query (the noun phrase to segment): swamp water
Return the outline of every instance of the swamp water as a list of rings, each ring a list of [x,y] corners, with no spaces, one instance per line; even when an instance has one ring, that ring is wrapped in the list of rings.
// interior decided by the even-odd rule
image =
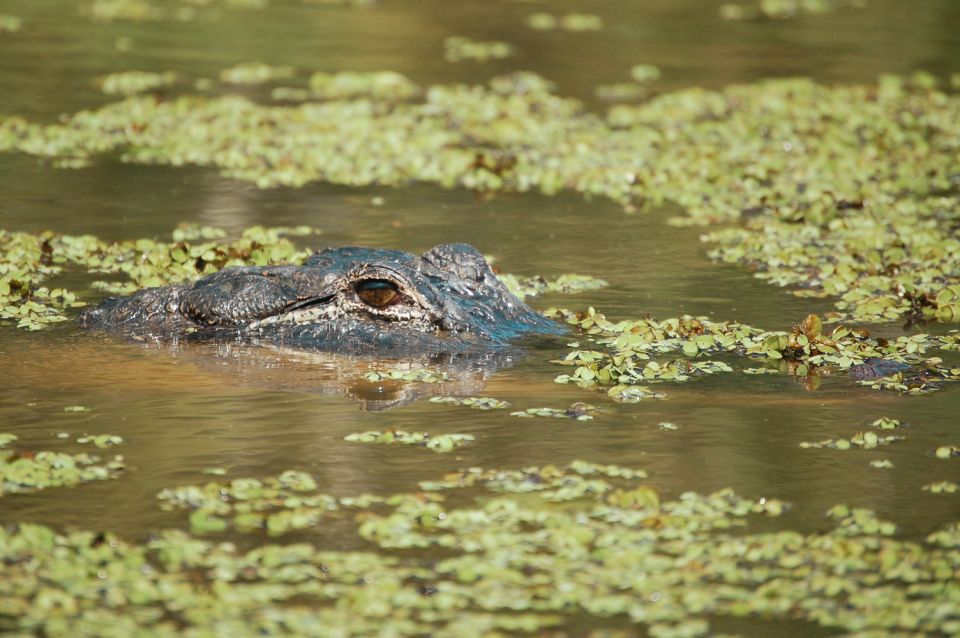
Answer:
[[[904,252],[882,277],[914,277],[944,313],[957,280],[957,95],[928,85],[960,71],[954,3],[808,3],[833,11],[735,21],[714,2],[584,3],[33,2],[6,0],[0,12],[19,18],[16,29],[0,30],[0,218],[4,281],[66,289],[92,304],[107,294],[92,281],[130,282],[128,271],[89,272],[110,243],[151,238],[164,245],[130,247],[130,254],[174,254],[172,246],[233,241],[250,227],[287,227],[292,237],[253,233],[282,259],[303,249],[350,244],[424,251],[441,242],[469,241],[517,277],[575,273],[604,279],[606,287],[528,297],[534,308],[596,309],[612,321],[695,316],[742,323],[822,344],[836,324],[811,329],[810,313],[869,331],[873,340],[932,335],[883,354],[938,371],[922,395],[858,385],[836,360],[818,367],[794,349],[803,373],[769,353],[787,345],[688,348],[713,328],[697,328],[648,355],[655,361],[717,362],[712,374],[619,383],[647,389],[638,403],[614,400],[606,386],[553,382],[577,368],[555,364],[576,349],[605,353],[594,374],[611,358],[610,333],[532,342],[512,366],[451,374],[443,383],[366,379],[392,364],[272,349],[216,345],[149,346],[86,333],[69,321],[16,329],[17,319],[2,321],[0,411],[1,442],[0,632],[57,635],[218,635],[674,635],[949,634],[960,631],[958,520],[958,409],[956,323],[903,324],[910,315],[878,294],[836,303],[841,294],[866,288],[856,275],[826,296],[802,297],[791,291],[835,285],[790,279],[789,237],[820,227],[896,205],[905,225],[930,229],[929,243],[904,236]],[[763,128],[799,149],[866,108],[842,87],[923,68],[934,75],[884,83],[892,119],[863,124],[863,146],[883,152],[847,165],[843,145],[787,167],[747,143]],[[379,97],[368,86],[329,102],[313,72],[388,70],[434,90],[427,109],[393,80]],[[102,94],[105,75],[130,70],[177,73],[176,79],[142,98]],[[450,449],[346,441],[352,433],[391,431],[474,437]],[[446,37],[512,44],[503,59],[445,61]],[[520,69],[556,82],[551,92],[529,77],[509,80],[503,103],[495,90],[460,96],[454,83],[480,84]],[[23,246],[45,229],[63,271],[44,276]],[[276,78],[260,84],[231,83],[220,71],[252,61],[270,65]],[[754,105],[741,122],[714,107],[720,93],[680,93],[693,85],[715,91],[743,82],[721,101]],[[650,106],[609,108],[595,87],[619,84]],[[38,489],[61,468],[90,463],[82,483]],[[793,104],[823,105],[818,127],[791,127]],[[311,91],[328,112],[303,111],[276,87]],[[483,411],[430,396],[491,397],[511,405]],[[700,241],[703,234],[750,227],[771,229],[766,252],[756,234]],[[39,451],[100,457],[55,457],[45,473],[21,473]],[[448,57],[500,55],[501,48],[453,42]],[[747,146],[733,164],[708,165],[732,138]],[[841,254],[871,230],[833,226]],[[642,155],[634,147],[652,116],[665,122]],[[631,68],[644,62],[663,71],[653,82],[631,82]],[[823,82],[762,88],[761,79],[798,75]],[[907,275],[910,250],[928,256],[933,272]],[[545,407],[564,410],[590,419],[510,414]],[[148,276],[176,278],[185,272],[160,261]],[[807,208],[795,214],[781,185],[788,183]],[[753,276],[757,270],[784,277],[785,289]],[[201,236],[198,226],[221,228],[225,236]],[[686,174],[701,192],[671,183]],[[77,249],[81,234],[104,242]],[[820,188],[829,207],[806,191]],[[20,308],[14,289],[3,303]]]

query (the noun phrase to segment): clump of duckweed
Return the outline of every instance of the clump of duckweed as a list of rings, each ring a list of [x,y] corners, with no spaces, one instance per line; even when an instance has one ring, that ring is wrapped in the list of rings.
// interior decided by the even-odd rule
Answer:
[[[308,474],[290,470],[278,476],[265,479],[239,478],[227,483],[210,482],[202,486],[189,486],[163,490],[158,496],[165,509],[191,509],[190,524],[194,530],[204,532],[223,531],[231,526],[243,532],[263,529],[274,534],[315,526],[328,514],[339,509],[337,499],[317,491],[316,480]]]
[[[125,469],[122,456],[117,456],[102,465],[98,457],[86,454],[72,454],[48,451],[13,451],[9,446],[17,440],[16,435],[0,433],[0,495],[17,492],[30,492],[54,487],[73,486],[89,481],[113,478]]]
[[[734,21],[768,19],[787,19],[805,15],[820,15],[832,13],[845,8],[862,8],[866,6],[868,0],[759,0],[750,4],[727,3],[720,6],[719,11],[721,19]]]
[[[928,483],[921,488],[926,492],[930,492],[932,494],[955,494],[956,492],[960,492],[960,485],[951,481],[938,481],[935,483]]]
[[[93,0],[90,4],[81,7],[81,12],[93,21],[102,22],[111,22],[117,20],[141,21],[162,19],[164,13],[162,9],[148,0]]]
[[[611,387],[607,390],[607,395],[616,402],[625,403],[638,403],[644,400],[659,399],[663,399],[667,397],[666,393],[656,391],[647,386],[618,384]]]
[[[270,95],[273,100],[281,102],[303,102],[309,100],[312,96],[312,92],[308,89],[297,87],[280,86],[272,89]]]
[[[960,484],[949,481],[941,481],[924,485],[922,488],[924,491],[928,491],[934,494],[938,494],[955,493],[960,491]]]
[[[119,444],[123,442],[123,438],[117,435],[106,434],[96,435],[89,435],[85,434],[85,435],[77,439],[77,443],[91,443],[98,448],[105,449]]]
[[[5,14],[0,14],[0,33],[14,33],[19,31],[22,26],[22,20],[16,16]]]
[[[892,536],[896,531],[896,525],[892,522],[880,520],[873,511],[865,508],[852,508],[844,504],[839,504],[828,510],[827,516],[838,521],[839,526],[838,533],[851,536],[868,535],[875,535]]]
[[[82,405],[68,405],[63,408],[63,411],[67,413],[83,413],[91,411],[89,407]]]
[[[354,531],[380,551],[328,551],[309,543],[263,544],[246,551],[229,542],[209,542],[179,531],[156,532],[146,544],[131,544],[111,534],[88,532],[59,534],[44,526],[25,524],[0,529],[0,560],[6,567],[0,583],[0,628],[6,631],[52,634],[130,635],[137,630],[159,635],[219,633],[285,635],[337,633],[342,636],[393,635],[563,635],[561,628],[578,623],[616,622],[653,635],[709,635],[716,620],[758,618],[807,624],[808,630],[868,634],[950,635],[960,627],[954,602],[960,595],[955,569],[960,557],[960,524],[950,524],[919,541],[896,539],[896,526],[866,509],[841,505],[829,510],[836,528],[806,535],[794,531],[756,532],[751,526],[762,517],[779,517],[787,505],[773,498],[746,498],[728,489],[704,496],[690,491],[669,499],[648,484],[645,471],[577,460],[569,465],[505,470],[468,469],[419,485],[423,493],[334,499],[317,491],[316,481],[301,472],[288,472],[273,480],[244,479],[165,491],[161,498],[172,507],[190,509],[201,530],[225,529],[247,515],[252,530],[263,529],[270,515],[314,507],[316,516],[330,516],[337,507],[358,510]]]
[[[367,72],[363,73],[342,71],[334,73],[320,72],[314,73],[309,80],[309,86],[314,96],[329,100],[351,100],[359,98],[370,98],[383,101],[406,100],[418,96],[422,91],[418,85],[402,74],[391,71]],[[361,109],[356,115],[366,117],[373,114],[360,105]]]
[[[639,101],[649,96],[649,90],[645,87],[636,83],[616,83],[610,84],[597,85],[594,89],[594,93],[599,99],[610,102],[626,102]]]
[[[648,97],[650,91],[647,85],[659,79],[661,75],[660,68],[646,63],[632,67],[630,73],[634,82],[619,83],[607,85],[598,85],[594,91],[595,95],[602,100],[613,102],[625,102],[636,101]]]
[[[172,86],[177,82],[178,76],[174,71],[158,72],[132,71],[125,71],[106,75],[98,79],[98,84],[103,93],[110,95],[117,95],[130,96]]]
[[[632,67],[630,71],[630,74],[634,81],[641,83],[651,83],[661,78],[661,71],[657,66],[649,64],[640,64]]]
[[[873,449],[906,438],[898,435],[883,435],[870,431],[856,433],[848,439],[842,438],[830,438],[818,441],[802,442],[798,445],[802,448],[828,448],[844,450],[853,448],[868,449]]]
[[[869,424],[871,427],[883,430],[889,430],[900,429],[904,427],[903,423],[897,419],[882,417],[875,420]]]
[[[540,31],[550,31],[558,29],[573,32],[596,31],[603,29],[603,21],[601,17],[593,14],[577,13],[571,13],[558,16],[543,12],[539,12],[527,16],[527,25],[532,29]]]
[[[608,284],[605,280],[587,275],[565,274],[549,280],[537,275],[525,277],[520,277],[507,273],[497,275],[501,282],[514,294],[521,299],[547,293],[575,294],[584,291],[595,290],[605,288]]]
[[[465,37],[453,36],[444,39],[444,59],[449,62],[458,62],[466,60],[485,62],[491,60],[503,59],[514,55],[514,47],[510,43],[499,41],[475,41]]]
[[[207,227],[185,226],[175,230],[171,241],[145,239],[108,243],[90,235],[78,236],[62,235],[50,232],[29,233],[0,230],[0,323],[8,320],[25,330],[39,330],[49,324],[66,320],[63,310],[82,306],[75,293],[62,289],[50,289],[42,285],[45,279],[69,269],[78,269],[98,275],[121,276],[126,280],[97,280],[92,286],[116,294],[127,294],[141,288],[191,280],[224,267],[236,265],[260,265],[301,262],[311,253],[297,249],[287,235],[305,236],[315,231],[309,227],[247,228],[237,239],[226,241],[222,230]]]
[[[433,370],[426,368],[419,368],[411,370],[403,369],[398,369],[375,371],[370,371],[363,376],[368,381],[375,383],[385,381],[399,381],[425,383],[443,383],[450,380],[449,373],[443,370]]]
[[[444,403],[468,407],[481,410],[504,409],[510,407],[509,402],[487,397],[456,397],[437,396],[430,398],[430,403]]]
[[[607,347],[608,351],[577,349],[553,363],[577,368],[556,378],[557,383],[574,383],[583,387],[631,385],[661,381],[685,381],[692,377],[731,371],[729,364],[717,361],[698,361],[703,356],[724,353],[765,360],[777,364],[782,370],[801,377],[841,370],[850,372],[863,383],[872,387],[916,393],[938,390],[943,383],[960,379],[960,366],[944,366],[941,358],[924,356],[928,348],[939,347],[944,341],[926,334],[899,337],[895,340],[871,337],[868,330],[840,325],[825,332],[822,320],[817,315],[809,315],[789,331],[765,331],[737,322],[716,322],[704,317],[685,316],[661,321],[646,319],[612,322],[592,307],[584,312],[550,309],[546,313],[577,327],[598,345]],[[671,353],[684,354],[688,359],[656,360],[652,358]]]
[[[448,453],[475,441],[474,435],[453,433],[449,434],[433,434],[425,432],[410,432],[391,429],[381,431],[368,431],[360,433],[353,433],[344,437],[345,441],[368,443],[410,445],[424,447],[438,453]]]
[[[229,84],[248,85],[256,85],[283,79],[292,78],[295,74],[295,68],[288,66],[277,66],[254,62],[237,64],[220,72],[220,80]]]
[[[160,2],[156,0],[94,0],[88,4],[81,5],[81,14],[96,22],[131,21],[141,21],[171,19],[184,22],[194,20],[203,9],[217,5],[227,8],[244,9],[263,9],[270,5],[270,0],[184,0],[169,2]]]
[[[587,421],[593,419],[593,414],[596,410],[595,406],[580,402],[576,402],[566,409],[561,409],[545,407],[541,408],[530,408],[523,410],[511,412],[510,415],[524,418],[541,417],[545,417],[578,420],[579,421]]]
[[[936,448],[935,453],[936,458],[946,460],[960,457],[960,446],[947,445]]]

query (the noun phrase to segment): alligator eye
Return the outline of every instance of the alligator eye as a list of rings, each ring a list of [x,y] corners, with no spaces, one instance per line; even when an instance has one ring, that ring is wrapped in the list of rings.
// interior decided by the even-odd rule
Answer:
[[[359,298],[368,305],[377,308],[384,308],[395,302],[399,297],[399,292],[398,288],[394,283],[387,280],[375,279],[361,281],[355,285],[355,290]]]

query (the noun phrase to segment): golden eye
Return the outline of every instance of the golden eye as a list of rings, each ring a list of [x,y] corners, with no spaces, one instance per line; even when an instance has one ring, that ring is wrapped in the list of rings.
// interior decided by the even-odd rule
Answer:
[[[368,305],[375,308],[385,308],[399,299],[400,295],[398,288],[393,282],[387,280],[375,279],[361,281],[355,285],[355,290],[359,298]]]

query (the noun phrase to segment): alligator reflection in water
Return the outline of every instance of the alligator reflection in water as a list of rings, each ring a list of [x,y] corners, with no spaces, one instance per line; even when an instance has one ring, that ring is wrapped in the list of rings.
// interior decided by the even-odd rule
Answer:
[[[467,396],[480,394],[490,376],[502,368],[511,366],[524,352],[517,347],[472,354],[445,354],[397,359],[358,357],[333,353],[264,345],[254,346],[231,344],[183,344],[169,347],[177,360],[186,361],[202,370],[209,370],[228,377],[231,384],[270,390],[311,392],[326,395],[339,395],[359,401],[363,410],[383,410],[401,406],[423,398],[435,396]]]

